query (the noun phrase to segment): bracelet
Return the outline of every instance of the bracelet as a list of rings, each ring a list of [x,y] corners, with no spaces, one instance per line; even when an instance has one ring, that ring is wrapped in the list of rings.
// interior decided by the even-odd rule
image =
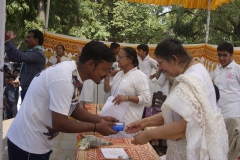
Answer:
[[[96,123],[94,123],[94,128],[93,132],[96,132]]]
[[[149,116],[147,119],[149,123],[150,126],[152,126]]]
[[[150,136],[149,131],[148,129],[147,131],[147,135],[150,142],[152,139]]]

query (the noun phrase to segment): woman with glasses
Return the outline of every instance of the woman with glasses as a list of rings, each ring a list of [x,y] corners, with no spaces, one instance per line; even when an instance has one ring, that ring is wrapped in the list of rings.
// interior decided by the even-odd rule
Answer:
[[[135,133],[149,126],[156,126],[158,127],[141,132],[135,136],[132,142],[134,144],[144,144],[153,139],[167,139],[167,147],[166,160],[208,160],[212,159],[221,160],[227,160],[228,146],[228,137],[223,117],[216,104],[215,90],[208,72],[203,65],[193,60],[189,54],[185,51],[179,40],[175,39],[166,39],[156,46],[155,56],[158,63],[163,72],[169,76],[176,77],[172,87],[170,93],[161,108],[162,112],[153,116],[139,120],[130,124],[125,131],[128,133]]]
[[[137,58],[137,54],[135,50],[130,47],[120,49],[117,59],[118,63],[118,67],[123,69],[115,75],[111,84],[109,81],[110,74],[105,78],[104,83],[104,91],[107,92],[111,91],[111,96],[114,96],[113,103],[115,104],[119,104],[122,102],[128,102],[129,105],[122,119],[125,123],[127,125],[134,121],[138,120],[142,118],[143,111],[145,106],[151,102],[151,96],[149,86],[148,77],[142,72],[137,68],[139,63]],[[126,134],[125,132],[121,131],[113,137],[128,137],[132,138],[134,134]]]

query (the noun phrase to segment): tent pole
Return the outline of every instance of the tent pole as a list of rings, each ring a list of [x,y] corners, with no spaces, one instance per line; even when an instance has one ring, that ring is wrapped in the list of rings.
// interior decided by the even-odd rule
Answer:
[[[206,38],[205,43],[208,43],[209,35],[210,19],[210,15],[211,11],[210,10],[211,0],[208,0],[208,11],[207,20],[206,33]]]
[[[45,23],[45,27],[44,30],[47,31],[48,29],[49,13],[50,7],[50,0],[47,0],[47,4],[46,13]]]
[[[3,122],[3,75],[4,57],[4,52],[5,34],[5,25],[6,7],[6,0],[1,0],[0,3],[0,21],[1,19],[0,28],[0,122],[1,120],[0,127],[0,159],[2,159],[3,155]]]

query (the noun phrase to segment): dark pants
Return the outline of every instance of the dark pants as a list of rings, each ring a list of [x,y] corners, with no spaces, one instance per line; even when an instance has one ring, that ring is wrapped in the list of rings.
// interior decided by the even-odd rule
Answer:
[[[14,103],[16,103],[8,100],[8,104],[10,108],[7,108],[7,119],[9,119],[13,118],[13,113]]]
[[[21,95],[22,103],[27,92],[27,89],[22,89],[21,91]]]
[[[9,160],[49,160],[50,155],[52,152],[52,150],[51,150],[48,152],[44,154],[35,154],[27,152],[23,150],[18,147],[8,139],[8,152]]]

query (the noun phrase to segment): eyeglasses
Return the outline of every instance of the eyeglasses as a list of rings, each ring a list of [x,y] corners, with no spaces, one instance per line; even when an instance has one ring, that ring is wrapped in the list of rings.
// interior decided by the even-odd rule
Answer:
[[[218,53],[217,57],[219,58],[223,57],[224,58],[228,57],[230,54],[220,54]]]

